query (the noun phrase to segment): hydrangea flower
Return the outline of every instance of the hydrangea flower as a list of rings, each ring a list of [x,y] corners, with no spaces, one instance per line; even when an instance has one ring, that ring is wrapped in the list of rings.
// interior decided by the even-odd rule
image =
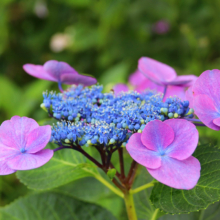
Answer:
[[[37,78],[43,79],[46,80],[58,82],[59,86],[59,87],[62,91],[61,84],[61,83],[66,84],[77,84],[75,85],[81,84],[85,86],[89,86],[95,84],[96,84],[97,80],[96,79],[92,77],[79,74],[77,71],[68,64],[64,62],[60,62],[55,60],[49,60],[51,61],[47,61],[44,65],[40,65],[28,64],[23,65],[23,69],[29,74]]]
[[[200,163],[195,157],[191,156],[196,148],[198,141],[198,132],[193,124],[183,119],[170,119],[163,122],[158,120],[151,121],[147,124],[142,133],[136,133],[131,136],[126,146],[126,148],[132,158],[140,164],[146,167],[148,171],[155,179],[164,184],[177,189],[192,189],[196,185],[200,175]]]
[[[178,76],[173,68],[165,64],[148,57],[141,57],[138,62],[138,69],[148,78],[152,81],[159,85],[167,86],[170,85],[180,86],[187,87],[191,86],[197,78],[196,76],[192,75],[186,75]]]
[[[176,96],[180,98],[182,100],[187,100],[186,96],[185,95],[185,86],[189,87],[188,86],[192,84],[187,84],[184,86],[175,85],[160,85],[152,81],[146,77],[143,73],[138,70],[137,69],[129,78],[129,82],[132,86],[134,91],[141,93],[147,90],[151,90],[155,91],[159,93],[164,93],[164,90],[165,92],[165,94],[163,98],[164,101],[171,96]],[[116,84],[113,89],[116,93],[117,94],[118,94],[126,89],[129,90],[128,86],[125,84]],[[193,76],[192,78],[194,82],[197,77]],[[165,90],[165,86],[166,86],[166,92]],[[179,76],[180,78],[183,76]]]
[[[42,149],[46,146],[50,139],[51,133],[51,126],[48,125],[44,126],[39,126],[35,120],[26,117],[14,116],[11,119],[3,122],[0,127],[0,175],[5,175],[10,174],[18,170],[26,170],[33,169],[39,167],[43,165],[49,161],[53,155],[53,150],[47,149]]]
[[[147,92],[140,94],[134,91],[124,92],[116,96],[112,92],[108,93],[102,93],[103,87],[96,85],[90,87],[76,86],[74,85],[66,91],[62,93],[47,92],[43,94],[44,98],[42,105],[54,118],[62,121],[52,128],[51,141],[58,144],[63,144],[71,142],[78,143],[82,146],[86,143],[90,144],[103,143],[103,137],[106,145],[115,143],[120,145],[128,140],[132,133],[141,132],[149,121],[157,119],[162,121],[171,118],[176,118],[191,117],[191,111],[188,107],[189,103],[176,98],[170,98],[163,102],[161,96],[152,92]],[[63,122],[68,121],[67,123]]]
[[[195,113],[202,122],[207,126],[212,129],[216,130],[220,130],[220,76],[220,70],[216,69],[212,70],[208,70],[203,72],[199,77],[193,86],[192,90],[193,92],[193,105],[195,112]]]

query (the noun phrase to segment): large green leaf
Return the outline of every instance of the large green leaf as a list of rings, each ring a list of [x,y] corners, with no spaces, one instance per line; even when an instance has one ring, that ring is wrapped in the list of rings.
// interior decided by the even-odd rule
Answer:
[[[16,110],[21,103],[20,100],[22,96],[21,89],[15,85],[15,84],[5,77],[4,76],[0,76],[0,86],[1,90],[0,99],[0,105],[1,109],[5,110],[6,114],[7,114],[7,118],[11,117],[15,114],[17,114]]]
[[[114,216],[110,212],[99,206],[89,203],[84,202],[74,199],[71,195],[60,192],[46,192],[32,195],[19,199],[11,204],[5,207],[0,209],[0,219],[15,220],[82,220],[86,219],[93,220],[116,220]]]
[[[60,192],[73,196],[73,197],[82,201],[88,202],[99,205],[105,208],[111,212],[114,216],[121,220],[127,220],[127,216],[123,199],[118,196],[111,191],[111,190],[94,178],[92,177],[85,177],[87,178],[80,179],[60,187],[53,190],[53,191]]]
[[[214,147],[206,145],[198,146],[194,154],[195,157],[200,161],[201,165],[201,176],[199,180],[197,185],[191,190],[179,190],[171,188],[160,183],[157,183],[154,187],[150,198],[154,206],[162,210],[167,213],[176,214],[183,213],[187,213],[200,210],[205,208],[212,203],[220,200],[220,150]]]
[[[48,163],[41,167],[33,170],[23,171],[18,171],[17,176],[22,183],[26,184],[29,188],[34,189],[40,190],[51,189],[68,183],[73,181],[84,177],[91,176],[99,175],[96,167],[88,161],[86,159],[83,155],[76,151],[69,149],[65,149],[55,153],[52,159]]]

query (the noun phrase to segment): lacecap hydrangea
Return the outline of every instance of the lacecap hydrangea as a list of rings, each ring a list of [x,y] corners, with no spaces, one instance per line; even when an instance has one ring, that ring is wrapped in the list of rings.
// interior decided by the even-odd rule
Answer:
[[[50,141],[59,144],[65,144],[74,143],[81,146],[85,145],[89,146],[90,145],[101,144],[105,146],[112,144],[119,145],[117,146],[125,145],[129,138],[133,133],[142,132],[148,122],[156,119],[162,121],[172,118],[189,118],[193,117],[193,109],[189,109],[189,101],[181,101],[178,97],[167,98],[165,102],[162,101],[163,98],[161,94],[158,94],[150,90],[140,94],[134,91],[123,92],[116,96],[113,92],[103,93],[103,86],[95,85],[91,87],[84,87],[80,85],[78,86],[73,86],[68,90],[62,93],[46,92],[43,94],[44,100],[41,106],[53,117],[59,121],[52,129],[52,135]]]

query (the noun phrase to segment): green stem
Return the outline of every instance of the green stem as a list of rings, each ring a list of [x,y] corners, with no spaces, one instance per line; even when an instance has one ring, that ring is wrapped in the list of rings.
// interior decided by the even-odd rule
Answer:
[[[126,193],[125,191],[124,198],[124,199],[126,207],[128,218],[130,220],[137,220],[136,210],[135,209],[134,203],[133,196],[130,192],[131,191],[127,191]]]
[[[202,220],[204,216],[205,209],[204,209],[202,210],[201,210],[199,218],[199,220]]]
[[[99,175],[95,175],[94,177],[107,187],[113,192],[122,198],[124,198],[124,196],[122,192],[118,189],[113,186],[101,176]]]
[[[146,184],[136,188],[137,189],[130,190],[131,194],[134,194],[139,192],[143,190],[151,187],[154,186],[154,181],[151,182]]]
[[[157,219],[157,215],[159,211],[159,209],[156,209],[153,214],[151,220],[156,220]]]

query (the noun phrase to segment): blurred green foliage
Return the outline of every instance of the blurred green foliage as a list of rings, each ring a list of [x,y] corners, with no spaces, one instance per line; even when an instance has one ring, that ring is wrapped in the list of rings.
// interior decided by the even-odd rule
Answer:
[[[39,108],[42,98],[42,91],[58,88],[56,84],[51,82],[38,80],[26,74],[21,67],[26,63],[42,64],[48,60],[54,59],[67,62],[81,73],[87,73],[97,77],[99,82],[106,85],[106,89],[110,89],[113,83],[126,82],[128,75],[136,69],[138,59],[142,56],[151,57],[174,67],[178,74],[191,74],[200,75],[205,69],[220,69],[220,31],[219,26],[220,0],[194,0],[176,1],[172,0],[61,0],[0,0],[0,117],[0,123],[14,115],[26,116],[31,117],[39,121],[46,117],[46,113]],[[26,192],[25,188],[19,184],[14,175],[0,178],[1,206],[8,203]],[[204,143],[209,141],[219,145],[220,138],[217,132],[202,127],[199,131],[202,137],[200,141]],[[153,28],[156,22],[165,19],[169,24],[169,32],[162,34],[155,33]]]
[[[216,0],[211,1],[203,0],[188,0],[184,1],[164,0],[142,0],[136,1],[128,0],[27,0],[0,0],[0,51],[1,109],[0,122],[14,114],[18,114],[38,117],[35,119],[42,119],[43,115],[33,111],[37,105],[28,101],[25,95],[29,92],[27,87],[32,87],[37,80],[25,73],[22,68],[23,64],[28,63],[41,64],[51,59],[61,60],[67,62],[80,72],[91,74],[98,78],[100,83],[107,85],[111,88],[111,83],[126,82],[128,75],[136,69],[138,59],[142,56],[148,56],[173,66],[179,74],[193,74],[198,75],[206,69],[220,68],[220,33],[219,24],[220,2]],[[156,21],[165,20],[169,25],[168,33],[156,34],[153,28]],[[40,82],[35,85],[36,93],[28,96],[38,101],[34,102],[40,104],[41,89],[50,89],[49,84],[45,84],[45,88]],[[19,107],[19,112],[14,106]]]

